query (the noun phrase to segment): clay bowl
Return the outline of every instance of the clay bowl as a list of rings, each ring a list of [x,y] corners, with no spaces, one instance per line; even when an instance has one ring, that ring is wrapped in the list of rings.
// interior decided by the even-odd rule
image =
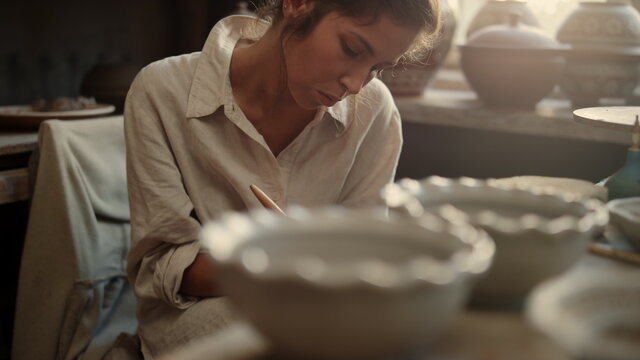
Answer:
[[[422,180],[404,179],[385,188],[382,194],[388,205],[396,211],[403,210],[415,214],[434,211],[460,219],[460,213],[464,214],[465,221],[486,231],[496,244],[496,253],[493,266],[479,282],[472,296],[472,301],[475,305],[500,308],[520,308],[531,289],[546,279],[562,274],[576,263],[587,251],[588,244],[596,234],[600,233],[608,221],[608,213],[602,202],[571,194],[559,193],[546,189],[527,189],[501,185],[491,180],[481,180],[468,178],[450,179],[433,176]]]
[[[426,216],[418,220],[388,220],[384,211],[362,211],[333,208],[309,210],[289,207],[286,218],[267,210],[244,214],[229,214],[203,228],[201,240],[218,264],[221,287],[237,307],[280,353],[296,358],[315,359],[376,359],[416,351],[432,342],[445,329],[465,303],[475,278],[489,267],[493,256],[493,243],[486,234],[466,224],[455,224],[438,217]]]

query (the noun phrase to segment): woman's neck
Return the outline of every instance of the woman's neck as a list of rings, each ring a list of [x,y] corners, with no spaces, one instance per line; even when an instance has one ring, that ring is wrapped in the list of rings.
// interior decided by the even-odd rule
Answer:
[[[298,107],[287,88],[286,83],[286,77],[278,29],[271,27],[262,38],[255,43],[247,47],[239,47],[234,50],[231,61],[230,78],[234,96],[240,105],[249,103],[254,110],[259,109],[263,116],[268,116],[284,109],[292,110]]]

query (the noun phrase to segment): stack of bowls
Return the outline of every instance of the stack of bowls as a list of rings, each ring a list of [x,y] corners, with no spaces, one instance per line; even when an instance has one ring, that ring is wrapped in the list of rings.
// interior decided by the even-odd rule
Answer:
[[[418,351],[431,343],[449,324],[464,305],[476,278],[487,270],[493,258],[494,244],[486,234],[467,224],[451,222],[435,216],[387,218],[385,211],[333,208],[309,210],[289,207],[287,218],[266,210],[243,214],[229,214],[203,228],[201,240],[218,264],[221,288],[238,308],[281,354],[295,358],[328,359],[375,359]]]
[[[519,15],[512,16],[510,25],[494,25],[475,31],[466,44],[460,47],[461,53],[461,67],[470,85],[484,103],[489,107],[531,109],[552,90],[561,77],[564,66],[564,55],[559,51],[560,45],[538,29],[521,24]]]
[[[608,213],[603,203],[597,200],[582,198],[578,196],[539,189],[524,189],[500,185],[490,180],[482,180],[467,178],[453,179],[430,177],[420,181],[404,179],[385,188],[383,195],[389,206],[397,211],[405,211],[416,216],[425,211],[433,211],[459,219],[461,213],[466,221],[485,230],[495,242],[496,252],[493,266],[477,285],[471,300],[475,305],[505,308],[520,308],[532,288],[546,279],[562,274],[579,260],[586,252],[589,243],[595,235],[601,232],[608,220]]]

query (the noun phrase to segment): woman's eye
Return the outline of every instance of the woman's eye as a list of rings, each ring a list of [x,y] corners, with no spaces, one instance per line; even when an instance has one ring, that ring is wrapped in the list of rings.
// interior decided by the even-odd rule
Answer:
[[[360,54],[349,47],[349,46],[345,41],[341,41],[341,45],[343,50],[345,53],[346,54],[351,57],[356,57]]]

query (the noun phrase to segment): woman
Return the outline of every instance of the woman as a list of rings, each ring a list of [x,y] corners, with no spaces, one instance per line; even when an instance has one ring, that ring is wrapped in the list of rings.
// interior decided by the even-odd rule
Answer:
[[[129,191],[131,205],[132,245],[128,260],[129,278],[138,297],[139,334],[144,356],[149,359],[199,336],[210,333],[225,325],[232,316],[216,285],[216,265],[196,241],[202,223],[230,210],[240,211],[260,205],[248,188],[255,183],[279,204],[366,206],[375,201],[382,186],[392,181],[401,147],[400,118],[389,92],[375,76],[379,72],[392,67],[410,50],[424,49],[438,29],[437,0],[270,0],[263,9],[270,22],[244,17],[228,17],[215,25],[201,52],[161,60],[144,68],[131,86],[125,110]]]

